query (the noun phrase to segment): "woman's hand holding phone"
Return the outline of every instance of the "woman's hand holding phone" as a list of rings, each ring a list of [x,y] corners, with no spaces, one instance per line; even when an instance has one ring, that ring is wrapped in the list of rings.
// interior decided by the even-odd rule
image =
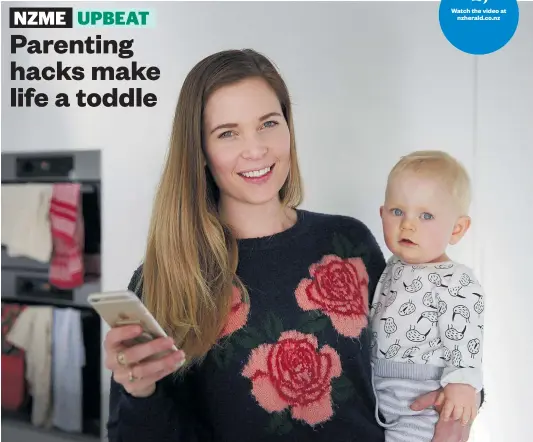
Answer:
[[[128,347],[123,343],[141,335],[143,331],[139,325],[127,325],[111,328],[107,334],[104,343],[106,367],[112,371],[114,380],[123,386],[128,393],[135,397],[147,397],[155,393],[156,382],[176,371],[185,361],[185,354],[180,350],[176,350],[172,339],[167,337],[157,338],[148,342],[138,344]],[[157,359],[153,357],[161,353],[165,354]]]

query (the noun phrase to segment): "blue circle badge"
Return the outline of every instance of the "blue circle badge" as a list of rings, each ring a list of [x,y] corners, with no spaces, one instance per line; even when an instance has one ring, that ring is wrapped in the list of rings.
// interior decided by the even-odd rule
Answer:
[[[443,33],[450,43],[458,49],[469,54],[480,55],[488,54],[498,50],[508,43],[513,36],[517,28],[519,19],[519,10],[517,0],[442,0],[439,9],[439,21]]]

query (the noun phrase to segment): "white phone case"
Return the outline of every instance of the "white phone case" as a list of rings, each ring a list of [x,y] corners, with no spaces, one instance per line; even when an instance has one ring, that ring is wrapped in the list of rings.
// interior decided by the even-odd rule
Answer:
[[[159,337],[166,337],[168,336],[139,298],[133,293],[129,291],[114,291],[116,292],[92,293],[88,298],[89,303],[105,322],[112,328],[127,325],[140,324],[144,332],[138,337],[123,343],[127,346],[131,346],[149,341]]]

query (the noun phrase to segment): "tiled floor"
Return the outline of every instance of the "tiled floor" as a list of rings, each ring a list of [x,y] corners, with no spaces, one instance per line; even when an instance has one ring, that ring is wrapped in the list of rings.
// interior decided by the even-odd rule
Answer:
[[[3,442],[20,442],[24,441],[39,442],[100,442],[100,439],[76,435],[71,435],[54,430],[44,430],[40,428],[39,429],[25,423],[14,422],[6,419],[2,419],[1,426],[1,437]]]

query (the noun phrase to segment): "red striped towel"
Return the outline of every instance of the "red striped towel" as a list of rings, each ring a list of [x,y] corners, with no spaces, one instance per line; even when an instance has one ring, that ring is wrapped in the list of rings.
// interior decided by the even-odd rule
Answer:
[[[60,289],[71,289],[82,285],[84,281],[83,250],[84,238],[84,230],[81,200],[81,185],[76,183],[59,183],[53,185],[53,192],[50,207],[50,221],[52,234],[53,250],[50,265],[49,282]]]

